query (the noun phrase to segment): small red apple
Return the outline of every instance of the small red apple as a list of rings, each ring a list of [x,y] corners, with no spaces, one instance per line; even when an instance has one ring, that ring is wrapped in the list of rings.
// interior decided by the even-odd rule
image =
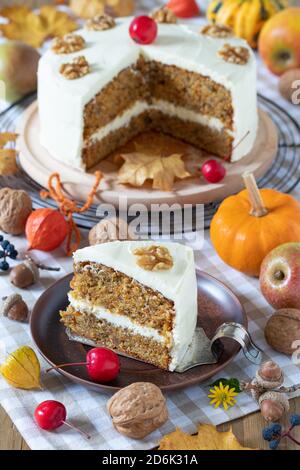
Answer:
[[[290,69],[300,68],[300,7],[289,7],[271,17],[264,25],[259,36],[258,46],[259,52],[266,65],[274,74],[279,75]]]
[[[260,277],[260,285],[262,293],[270,305],[276,309],[287,308],[291,308],[300,309],[300,243],[293,242],[281,245],[272,250],[264,259],[261,266]]]

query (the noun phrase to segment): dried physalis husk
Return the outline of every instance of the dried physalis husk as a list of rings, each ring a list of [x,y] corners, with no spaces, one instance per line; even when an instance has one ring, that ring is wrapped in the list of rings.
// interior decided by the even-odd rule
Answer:
[[[233,30],[229,27],[225,25],[219,24],[208,24],[204,26],[203,26],[201,30],[200,31],[201,34],[211,36],[211,37],[222,38],[232,37],[234,34],[233,35]]]
[[[163,246],[159,246],[153,245],[149,247],[146,246],[138,248],[133,251],[133,254],[138,257],[137,264],[145,270],[152,271],[167,270],[173,268],[173,259],[168,249]]]
[[[28,346],[24,346],[19,348],[8,356],[5,362],[0,367],[0,373],[7,383],[13,387],[27,390],[36,389],[41,389],[40,378],[40,363],[33,349]]]
[[[244,65],[248,62],[250,55],[249,51],[246,47],[238,46],[233,46],[227,43],[226,43],[221,47],[223,48],[219,49],[218,54],[221,58],[227,62],[234,64],[240,65]]]
[[[68,34],[62,37],[57,37],[53,40],[52,45],[52,51],[57,54],[67,54],[76,52],[81,50],[84,49],[85,45],[85,41],[83,37],[77,34]]]
[[[88,62],[84,56],[80,56],[75,58],[69,63],[62,64],[60,68],[60,72],[66,79],[71,80],[77,79],[82,77],[86,75],[90,72],[90,67]]]
[[[173,11],[168,8],[165,6],[162,7],[157,9],[152,12],[150,16],[153,19],[158,23],[166,23],[173,24],[177,23],[177,18]]]
[[[85,24],[85,28],[88,30],[93,31],[102,31],[107,30],[113,28],[116,24],[114,18],[106,14],[101,14],[103,15],[99,15],[87,20]]]

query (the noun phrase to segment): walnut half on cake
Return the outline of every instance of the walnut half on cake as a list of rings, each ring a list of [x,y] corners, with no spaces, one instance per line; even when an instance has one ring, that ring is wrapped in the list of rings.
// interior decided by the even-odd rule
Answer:
[[[172,371],[179,365],[191,342],[195,330],[197,318],[197,287],[193,252],[191,248],[175,243],[165,243],[149,241],[115,241],[78,250],[74,255],[74,276],[70,285],[72,290],[68,294],[70,304],[66,310],[60,313],[62,322],[74,339],[94,345],[104,346],[161,368]],[[149,271],[149,260],[156,268]],[[143,256],[146,260],[145,264],[140,260]]]

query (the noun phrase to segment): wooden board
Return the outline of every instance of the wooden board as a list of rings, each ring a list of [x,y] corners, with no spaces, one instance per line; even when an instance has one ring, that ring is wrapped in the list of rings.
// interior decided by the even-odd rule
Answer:
[[[128,204],[142,203],[149,207],[153,203],[203,204],[223,199],[229,195],[237,192],[244,186],[241,176],[244,171],[251,171],[258,178],[264,175],[272,163],[276,155],[278,143],[277,130],[275,125],[269,116],[263,111],[259,109],[259,123],[258,132],[255,144],[251,152],[238,162],[234,163],[225,163],[227,174],[223,181],[217,184],[209,184],[199,177],[199,169],[204,161],[214,156],[173,138],[152,132],[140,135],[86,173],[75,169],[56,160],[41,146],[39,139],[39,119],[37,102],[33,102],[25,112],[20,120],[17,130],[20,136],[18,140],[18,147],[20,151],[20,161],[23,168],[33,179],[43,187],[47,187],[48,178],[54,171],[59,173],[65,190],[68,195],[77,200],[85,200],[94,180],[93,172],[99,168],[105,176],[98,191],[95,203],[106,202],[118,206],[120,196],[127,197]],[[194,177],[175,182],[173,191],[167,192],[152,189],[150,182],[139,189],[118,183],[117,174],[120,164],[115,157],[119,154],[133,151],[136,143],[147,147],[153,145],[154,141],[156,148],[160,144],[162,154],[167,155],[175,152],[184,154],[184,160],[187,168]]]

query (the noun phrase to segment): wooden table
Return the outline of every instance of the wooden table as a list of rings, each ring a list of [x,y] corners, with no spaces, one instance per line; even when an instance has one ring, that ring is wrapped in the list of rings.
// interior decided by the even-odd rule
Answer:
[[[232,424],[233,431],[241,443],[247,447],[256,448],[268,448],[261,436],[261,429],[264,427],[265,423],[259,412],[255,413],[218,427],[219,431],[226,431]],[[0,408],[0,450],[30,450],[26,443],[20,435],[11,421],[2,408]],[[290,413],[300,413],[300,397],[289,401],[291,408]],[[300,448],[294,444],[289,440],[285,439],[281,445],[281,448],[287,450],[300,450]],[[296,427],[295,434],[300,440],[300,429]]]

